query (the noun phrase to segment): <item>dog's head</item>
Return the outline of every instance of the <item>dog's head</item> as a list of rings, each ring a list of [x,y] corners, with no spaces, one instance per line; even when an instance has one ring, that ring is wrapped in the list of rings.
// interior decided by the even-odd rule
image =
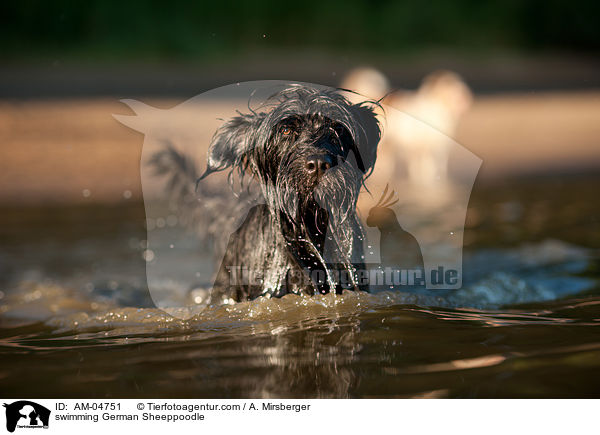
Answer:
[[[313,200],[326,209],[347,212],[355,209],[357,197],[362,183],[372,170],[380,137],[380,129],[372,107],[365,103],[354,105],[334,90],[323,90],[301,85],[293,85],[270,97],[259,110],[237,116],[226,122],[215,134],[209,149],[208,164],[204,177],[213,172],[229,169],[238,172],[243,177],[248,175],[258,180],[262,186],[268,204],[295,219],[301,206]]]

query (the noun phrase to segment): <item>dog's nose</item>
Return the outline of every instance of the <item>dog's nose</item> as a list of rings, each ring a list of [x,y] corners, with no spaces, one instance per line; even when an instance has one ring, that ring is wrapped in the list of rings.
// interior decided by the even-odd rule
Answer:
[[[305,167],[309,174],[314,175],[320,177],[328,170],[335,165],[334,161],[332,157],[328,155],[315,155],[311,156],[307,159]]]

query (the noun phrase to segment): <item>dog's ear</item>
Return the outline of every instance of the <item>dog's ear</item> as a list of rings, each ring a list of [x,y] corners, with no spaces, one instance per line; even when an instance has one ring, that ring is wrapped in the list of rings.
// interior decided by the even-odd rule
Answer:
[[[357,122],[359,126],[356,133],[355,146],[352,150],[355,153],[357,162],[363,173],[367,173],[373,169],[377,155],[377,147],[381,138],[381,132],[379,122],[371,105],[368,101],[350,106],[350,111]]]
[[[229,168],[236,167],[244,168],[247,163],[250,153],[254,146],[256,134],[261,122],[265,119],[266,113],[253,113],[251,114],[241,114],[229,120],[217,130],[212,139],[208,152],[208,159],[206,171],[201,175],[198,181],[202,180],[211,173],[221,171]]]
[[[357,147],[356,142],[352,135],[345,126],[339,125],[336,129],[336,131],[340,140],[349,150],[353,152],[356,160],[357,166],[363,173],[366,173],[366,168],[362,159],[361,154]]]

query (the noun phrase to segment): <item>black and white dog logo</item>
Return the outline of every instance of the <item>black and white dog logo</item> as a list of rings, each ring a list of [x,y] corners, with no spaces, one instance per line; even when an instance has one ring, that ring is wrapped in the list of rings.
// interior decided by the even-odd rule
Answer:
[[[45,407],[34,402],[25,400],[22,400],[7,404],[2,405],[6,408],[6,427],[9,432],[14,432],[16,428],[48,428],[50,415],[51,411]]]

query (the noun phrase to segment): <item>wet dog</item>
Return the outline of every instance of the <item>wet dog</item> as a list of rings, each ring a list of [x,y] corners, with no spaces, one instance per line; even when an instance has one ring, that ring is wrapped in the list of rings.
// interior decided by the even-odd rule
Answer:
[[[209,148],[207,169],[198,180],[200,202],[206,205],[211,202],[202,197],[202,181],[215,172],[228,171],[243,180],[251,180],[257,185],[260,199],[249,211],[243,223],[230,236],[214,283],[211,302],[251,300],[259,296],[279,297],[289,293],[320,294],[369,288],[360,278],[360,271],[365,270],[363,248],[364,233],[356,212],[358,195],[365,179],[373,169],[381,132],[373,110],[374,103],[365,102],[354,105],[335,91],[302,85],[291,85],[270,97],[260,108],[229,119],[216,131]],[[170,174],[170,187],[182,185],[177,178],[190,179],[196,172],[187,158],[170,149],[159,152],[152,160],[160,174]]]

